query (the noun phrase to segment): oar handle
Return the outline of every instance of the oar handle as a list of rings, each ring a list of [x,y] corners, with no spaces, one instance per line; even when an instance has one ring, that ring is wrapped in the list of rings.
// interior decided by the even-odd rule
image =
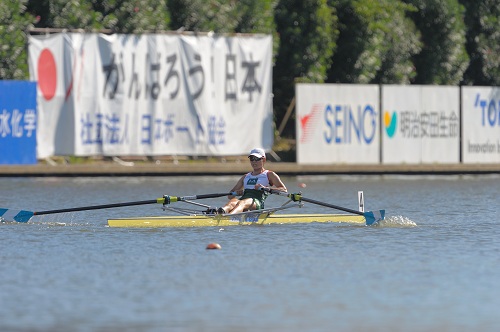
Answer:
[[[181,197],[173,196],[163,196],[165,197],[169,197],[171,202],[179,201],[192,200],[198,199],[215,198],[219,197],[232,195],[236,195],[236,193],[234,192],[231,192],[227,193],[218,193],[204,194],[188,196],[179,196]]]
[[[210,198],[214,198],[231,195],[236,194],[233,192],[229,192],[231,193],[218,193],[206,194],[187,196],[174,196],[164,195],[162,204],[167,205],[173,202],[179,202],[183,201],[201,199]]]
[[[261,187],[260,190],[262,191],[269,192],[267,193],[283,196],[288,197],[291,195],[287,193],[287,192],[275,189],[265,187]]]

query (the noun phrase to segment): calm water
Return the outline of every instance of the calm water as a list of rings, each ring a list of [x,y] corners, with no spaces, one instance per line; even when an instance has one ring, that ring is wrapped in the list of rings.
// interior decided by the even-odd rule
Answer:
[[[304,196],[338,205],[356,209],[358,189],[365,192],[367,209],[387,209],[388,220],[375,228],[332,224],[309,224],[187,229],[112,229],[105,226],[108,217],[155,215],[163,213],[159,206],[151,205],[41,216],[29,224],[0,224],[0,331],[373,331],[494,331],[500,329],[500,286],[500,251],[499,198],[500,176],[394,177],[283,177],[291,192],[303,191]],[[187,195],[227,191],[237,179],[233,177],[166,177],[162,178],[0,178],[0,207],[37,211],[70,207],[154,199],[164,194]],[[310,205],[298,212],[333,212],[326,208]],[[266,206],[281,204],[286,198],[271,195]],[[206,244],[218,242],[222,250],[205,250]],[[224,199],[203,201],[220,206]],[[300,189],[298,183],[304,183],[308,186]]]

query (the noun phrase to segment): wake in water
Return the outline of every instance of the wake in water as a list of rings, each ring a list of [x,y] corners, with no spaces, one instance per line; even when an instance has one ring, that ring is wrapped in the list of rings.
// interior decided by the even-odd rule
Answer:
[[[85,220],[78,216],[73,213],[63,213],[59,214],[38,216],[33,217],[28,223],[32,224],[48,226],[54,226],[58,227],[63,226],[86,226],[93,225],[93,223]]]
[[[379,221],[378,226],[381,227],[416,227],[417,225],[415,222],[408,218],[403,216],[389,216],[391,217],[387,217],[383,220]]]

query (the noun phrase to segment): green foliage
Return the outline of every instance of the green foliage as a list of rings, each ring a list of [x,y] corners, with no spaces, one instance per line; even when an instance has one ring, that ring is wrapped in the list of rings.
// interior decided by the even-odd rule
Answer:
[[[92,0],[94,9],[99,11],[103,16],[103,27],[121,33],[138,33],[150,31],[164,31],[169,30],[170,18],[167,6],[166,0],[110,0],[106,1],[98,0]]]
[[[61,28],[76,29],[84,27],[89,28],[93,27],[100,28],[99,23],[102,19],[102,16],[92,10],[91,3],[87,2],[83,2],[76,0],[54,0],[50,2],[49,10],[50,8],[50,16],[52,19],[53,27]]]
[[[27,53],[25,52],[27,41],[27,37],[25,31],[32,26],[34,19],[25,13],[27,0],[2,0],[0,3],[0,79],[12,79],[21,80],[27,78],[28,68]]]
[[[337,51],[334,55],[328,77],[328,82],[345,83],[408,83],[416,75],[411,58],[415,54],[422,48],[419,39],[419,34],[411,20],[406,17],[406,13],[416,9],[399,1],[389,0],[374,1],[370,0],[331,0],[330,4],[338,10],[340,36],[337,43],[338,47]]]
[[[167,8],[170,13],[175,13],[172,17],[170,25],[171,30],[179,30],[207,32],[212,31],[215,33],[260,33],[273,35],[274,51],[274,55],[277,51],[279,43],[279,36],[276,30],[274,22],[274,4],[275,0],[208,0],[168,0]]]
[[[336,23],[336,17],[330,7],[328,7],[325,0],[281,0],[275,10],[275,18],[281,41],[275,72],[280,77],[284,74],[283,82],[293,86],[293,81],[297,78],[304,82],[323,83],[326,77],[326,71],[330,65],[330,59],[336,46],[335,41],[337,36]]]
[[[374,48],[378,43],[383,51],[380,53],[381,61],[381,65],[377,69],[375,77],[369,83],[390,84],[409,84],[416,75],[416,71],[411,57],[422,50],[422,44],[420,40],[420,34],[415,25],[406,15],[406,14],[415,10],[412,6],[406,5],[401,2],[383,1],[383,3],[379,8],[378,17],[374,21],[379,24],[372,24],[371,29],[380,33],[373,33],[373,35],[378,35],[378,38],[371,38],[377,41],[372,44]]]
[[[182,28],[188,31],[198,31],[205,32],[212,31],[216,33],[265,33],[272,34],[274,30],[272,11],[272,1],[268,0],[242,0],[238,1],[234,0],[168,0],[168,8],[170,13],[176,13],[172,15],[171,28],[175,30]]]
[[[166,0],[88,0],[84,1],[78,0],[44,0],[43,6],[36,0],[31,0],[29,8],[40,15],[40,23],[36,26],[43,27],[93,30],[109,29],[115,32],[124,33],[137,33],[148,31],[167,30],[170,22],[166,5]]]
[[[467,50],[470,57],[470,62],[463,79],[463,83],[467,84],[500,86],[500,0],[477,0],[473,1],[467,0],[461,0],[461,3],[466,7],[465,22],[467,29]]]
[[[462,79],[463,74],[468,64],[468,57],[465,47],[465,26],[463,22],[464,7],[459,4],[457,0],[404,0],[416,7],[418,10],[410,14],[421,34],[424,47],[421,52],[414,57],[414,62],[417,72],[414,83],[423,84],[458,85]]]
[[[168,8],[171,13],[175,13],[172,17],[171,26],[174,30],[181,29],[189,31],[204,32],[212,31],[218,33],[231,32],[237,24],[238,18],[237,8],[234,1],[200,0],[168,0]]]
[[[332,56],[336,46],[335,41],[338,34],[336,25],[337,21],[332,8],[328,6],[326,0],[281,0],[275,10],[275,20],[281,41],[273,74],[274,84],[273,88],[275,116],[279,123],[294,95],[294,86],[296,82],[323,83],[327,76],[327,71],[330,66]]]

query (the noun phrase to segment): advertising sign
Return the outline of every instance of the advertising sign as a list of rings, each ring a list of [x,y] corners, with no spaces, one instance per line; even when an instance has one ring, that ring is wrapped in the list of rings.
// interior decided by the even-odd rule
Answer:
[[[36,83],[23,81],[0,81],[0,164],[37,164],[36,151]]]
[[[379,108],[379,85],[316,84],[296,84],[296,102],[297,164],[329,164],[336,163],[359,164],[376,164],[380,163],[379,152],[380,143],[379,128],[380,113]]]
[[[400,86],[382,85],[382,94],[383,124],[382,147],[382,164],[393,164],[460,163],[460,150],[459,87],[443,86]]]
[[[462,142],[462,153],[463,163],[500,163],[500,87],[464,87],[462,89],[462,109],[463,119]]]
[[[254,147],[273,148],[272,81],[272,38],[268,35],[223,36],[209,35],[151,34],[137,35],[81,33],[61,33],[48,36],[30,36],[29,41],[30,78],[38,82],[39,125],[38,130],[38,156],[43,157],[55,155],[75,155],[80,156],[103,155],[242,155]]]

